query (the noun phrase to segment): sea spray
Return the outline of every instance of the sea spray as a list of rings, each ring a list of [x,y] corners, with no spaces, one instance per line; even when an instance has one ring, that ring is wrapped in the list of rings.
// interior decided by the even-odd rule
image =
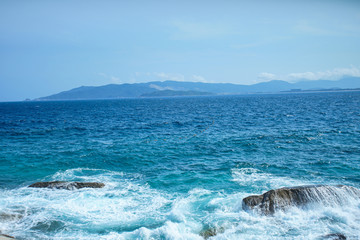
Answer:
[[[289,208],[294,207],[300,207],[304,208],[310,205],[340,206],[349,204],[349,202],[356,201],[360,201],[360,190],[350,186],[340,185],[331,186],[325,185],[309,185],[307,186],[288,187],[272,190],[271,190],[261,195],[254,195],[244,198],[242,202],[242,206],[244,210],[253,210],[261,214],[269,215],[273,214],[277,211],[285,211]]]

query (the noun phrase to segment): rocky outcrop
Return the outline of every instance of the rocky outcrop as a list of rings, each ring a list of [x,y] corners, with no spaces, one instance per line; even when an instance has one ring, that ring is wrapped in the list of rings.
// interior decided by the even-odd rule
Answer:
[[[255,195],[244,198],[242,202],[242,208],[245,210],[253,210],[266,215],[272,214],[279,210],[285,210],[293,206],[302,207],[312,203],[321,203],[325,205],[329,205],[342,204],[351,198],[360,199],[360,190],[351,186],[339,185],[334,186],[320,185],[311,185],[309,186],[303,186],[283,188],[269,191],[261,195]]]
[[[50,182],[38,182],[30,185],[29,187],[36,188],[45,188],[62,189],[71,190],[85,188],[101,188],[105,186],[105,184],[96,182],[77,182],[57,181],[52,181]]]

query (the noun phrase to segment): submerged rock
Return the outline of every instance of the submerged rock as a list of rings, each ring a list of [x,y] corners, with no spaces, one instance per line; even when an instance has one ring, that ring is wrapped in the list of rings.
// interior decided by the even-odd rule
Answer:
[[[29,187],[38,188],[45,188],[64,189],[71,190],[83,188],[101,188],[105,186],[105,184],[104,183],[92,182],[76,182],[58,181],[53,181],[49,182],[38,182],[30,185]]]
[[[219,233],[222,233],[226,230],[222,227],[218,228],[214,227],[210,227],[205,229],[204,229],[200,232],[200,236],[201,236],[205,239],[207,239],[211,237],[215,236]]]
[[[360,190],[351,186],[339,185],[334,186],[320,185],[310,185],[308,186],[303,186],[284,188],[269,191],[261,195],[255,195],[244,198],[242,202],[242,208],[245,210],[256,210],[263,214],[268,215],[280,210],[285,210],[292,206],[301,207],[311,203],[322,203],[326,205],[343,204],[348,198],[355,198],[360,199]]]
[[[346,236],[340,233],[331,233],[333,234],[328,234],[324,236],[321,237],[321,239],[326,240],[324,239],[329,240],[345,240],[347,239]]]
[[[0,222],[15,221],[21,219],[23,216],[20,214],[16,213],[12,213],[0,212]]]

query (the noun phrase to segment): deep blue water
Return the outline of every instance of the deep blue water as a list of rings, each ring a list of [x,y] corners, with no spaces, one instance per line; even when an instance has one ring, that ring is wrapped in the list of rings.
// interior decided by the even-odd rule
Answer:
[[[223,230],[212,239],[316,239],[329,233],[340,232],[354,239],[360,238],[360,201],[354,201],[346,206],[327,206],[304,210],[297,209],[271,217],[261,216],[243,211],[241,207],[241,199],[251,194],[260,194],[273,188],[311,184],[345,184],[360,188],[360,92],[232,96],[105,100],[97,101],[27,102],[0,103],[0,231],[22,239],[204,239],[198,234],[205,229],[211,227]],[[102,189],[82,189],[74,191],[26,188],[30,183],[53,180],[88,181],[103,181],[107,185]]]

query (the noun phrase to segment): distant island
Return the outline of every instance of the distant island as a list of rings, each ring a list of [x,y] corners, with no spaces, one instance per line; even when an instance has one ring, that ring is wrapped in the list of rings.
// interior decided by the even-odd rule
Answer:
[[[219,95],[242,94],[270,93],[291,92],[335,91],[348,90],[360,90],[360,77],[346,77],[336,81],[327,80],[305,81],[305,80],[294,83],[290,83],[285,81],[276,80],[249,85],[244,85],[225,83],[182,82],[176,81],[170,81],[127,84],[112,84],[101,86],[83,86],[48,96],[35,99],[37,101],[60,100],[80,100],[103,99],[135,98],[144,97],[170,97],[193,96]]]

